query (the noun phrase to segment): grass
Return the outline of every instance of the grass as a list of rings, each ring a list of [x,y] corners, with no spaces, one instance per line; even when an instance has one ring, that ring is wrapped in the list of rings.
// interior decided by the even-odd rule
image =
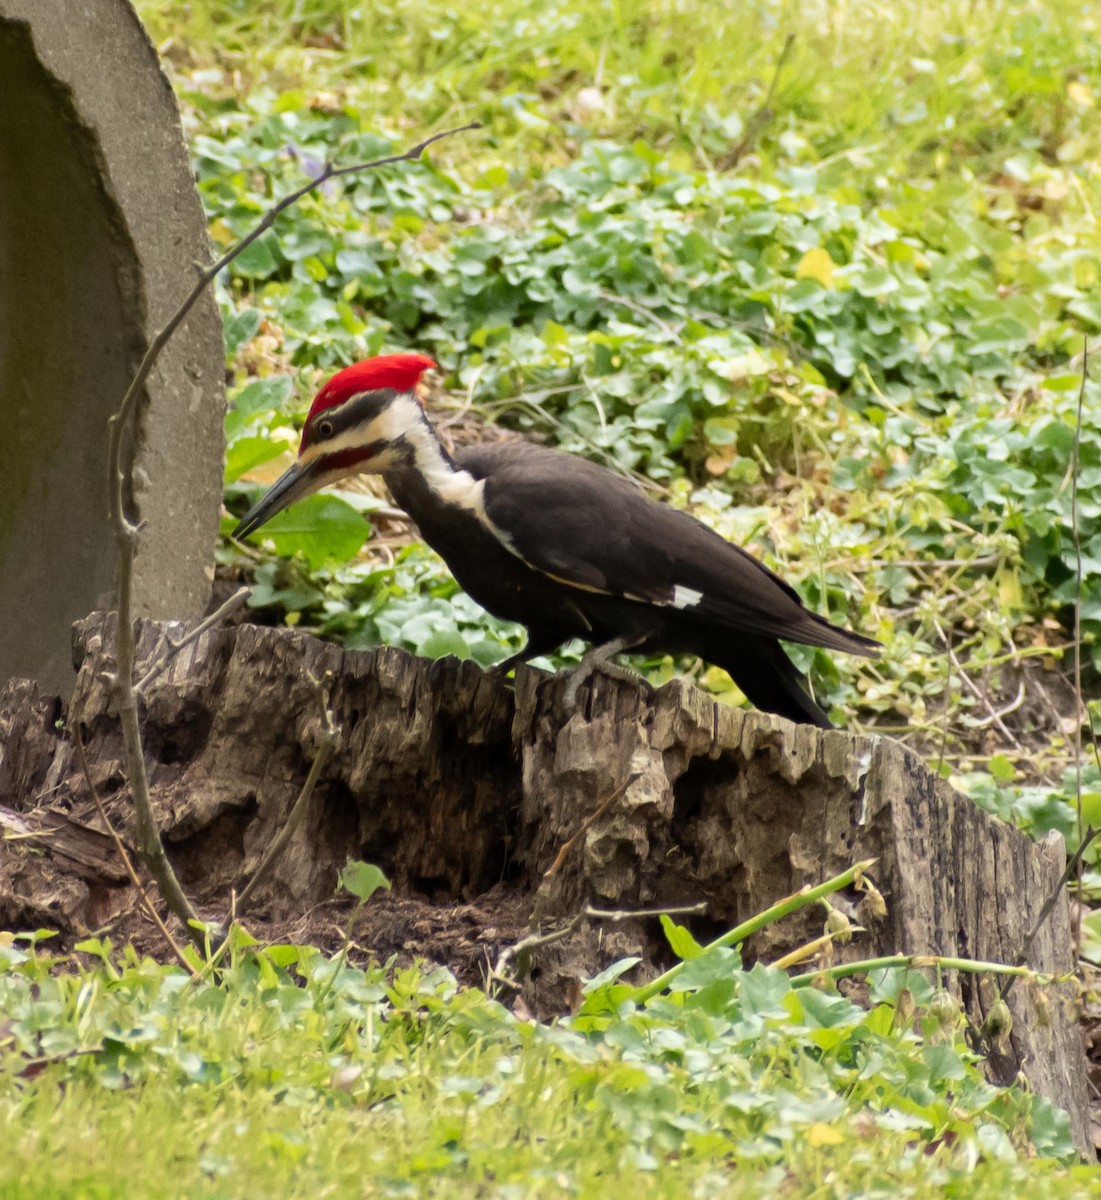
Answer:
[[[835,993],[793,989],[784,973],[761,967],[742,972],[733,949],[711,951],[690,961],[669,992],[642,1004],[617,968],[589,986],[582,1010],[568,1022],[547,1026],[519,1019],[475,989],[459,989],[446,971],[362,969],[304,947],[237,945],[216,984],[93,941],[77,967],[10,944],[0,949],[0,998],[5,1016],[0,1052],[0,1116],[9,1132],[0,1166],[0,1196],[61,1197],[245,1196],[274,1191],[285,1197],[348,1196],[599,1197],[628,1177],[639,1196],[995,1196],[1006,1188],[1051,1197],[1083,1196],[1097,1172],[1070,1164],[1065,1117],[1028,1093],[987,1086],[963,1043],[958,1011],[915,972],[879,973],[867,1013]],[[902,993],[923,1001],[912,1024],[895,1005]]]

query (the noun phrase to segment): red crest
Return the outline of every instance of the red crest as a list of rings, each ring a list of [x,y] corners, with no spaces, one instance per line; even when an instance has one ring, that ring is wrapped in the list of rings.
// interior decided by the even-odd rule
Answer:
[[[437,364],[429,357],[415,353],[400,353],[379,356],[359,362],[339,371],[320,389],[312,403],[307,420],[324,410],[340,404],[354,395],[385,389],[392,389],[403,392],[412,392],[425,371],[436,368]]]

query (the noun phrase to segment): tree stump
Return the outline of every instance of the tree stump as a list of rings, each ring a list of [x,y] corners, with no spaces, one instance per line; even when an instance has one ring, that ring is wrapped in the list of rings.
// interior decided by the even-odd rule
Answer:
[[[562,712],[563,681],[521,667],[513,691],[502,676],[453,659],[428,662],[391,647],[352,653],[291,630],[245,626],[208,632],[186,647],[146,691],[144,727],[152,793],[170,853],[200,910],[220,919],[282,825],[316,755],[324,692],[341,736],[298,833],[265,889],[257,919],[288,922],[332,901],[337,871],[349,857],[376,862],[394,882],[394,894],[365,908],[356,940],[377,950],[423,953],[470,976],[522,933],[533,911],[544,924],[575,915],[585,904],[622,909],[707,903],[706,916],[689,924],[707,939],[782,898],[869,857],[887,912],[864,903],[852,912],[863,931],[834,951],[838,962],[905,952],[1013,962],[1060,878],[1066,858],[1057,834],[1038,844],[981,811],[890,740],[793,726],[777,718],[725,707],[679,681],[659,689],[598,675],[582,687],[576,712]],[[27,920],[81,934],[132,889],[72,861],[73,825],[98,826],[70,741],[55,730],[57,703],[17,681],[0,690],[0,805],[32,822],[50,848],[49,813],[66,815],[66,845],[28,872],[26,838],[0,845],[0,927]],[[1084,1055],[1070,985],[1047,989],[1055,1002],[1039,1006],[1032,987],[1019,983],[1008,996],[1014,1023],[1007,1043],[983,1047],[994,1082],[1009,1083],[1022,1071],[1032,1086],[1068,1110],[1079,1146],[1091,1149]],[[80,671],[66,720],[82,729],[92,776],[118,829],[131,823],[121,740],[107,684],[114,619],[96,614],[76,629]],[[642,978],[669,966],[669,953],[654,920],[587,929],[540,952],[524,997],[541,1016],[563,1011],[580,977],[627,953],[640,954]],[[1027,961],[1040,972],[1063,975],[1073,969],[1068,905],[1063,894],[1032,943]],[[769,928],[746,948],[750,956],[769,959],[821,933],[821,909]],[[945,978],[978,1030],[997,994],[985,977],[949,972]],[[139,661],[148,663],[183,626],[148,622],[140,626]]]

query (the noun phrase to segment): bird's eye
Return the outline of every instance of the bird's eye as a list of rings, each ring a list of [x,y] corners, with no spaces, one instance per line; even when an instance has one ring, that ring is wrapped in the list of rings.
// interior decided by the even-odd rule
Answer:
[[[317,435],[323,438],[328,438],[332,436],[334,432],[334,426],[332,421],[326,419],[319,422],[316,427]]]

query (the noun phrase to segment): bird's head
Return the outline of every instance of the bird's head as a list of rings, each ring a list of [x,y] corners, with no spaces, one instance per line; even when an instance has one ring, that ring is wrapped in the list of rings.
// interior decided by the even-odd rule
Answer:
[[[395,465],[403,450],[403,439],[415,423],[422,421],[421,410],[427,386],[425,375],[437,366],[431,358],[413,352],[373,357],[341,370],[323,386],[314,399],[304,425],[297,460],[247,513],[233,532],[237,539],[251,534],[282,509],[324,487],[358,473],[380,473]]]

